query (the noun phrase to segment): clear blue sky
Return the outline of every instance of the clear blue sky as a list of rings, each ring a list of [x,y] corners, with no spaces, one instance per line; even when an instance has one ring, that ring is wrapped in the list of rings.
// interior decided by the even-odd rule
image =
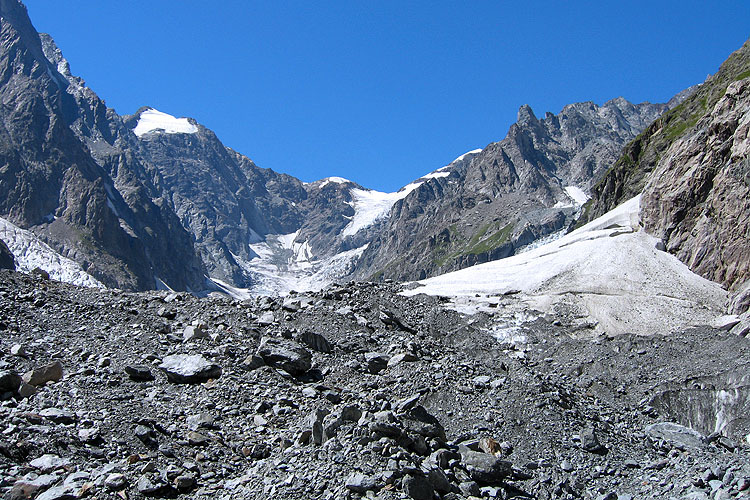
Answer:
[[[131,114],[144,104],[177,116],[191,116],[212,130],[228,146],[252,158],[259,165],[309,181],[332,175],[347,177],[367,187],[391,191],[473,149],[504,138],[520,104],[530,104],[539,117],[546,111],[558,112],[567,103],[590,100],[600,104],[619,95],[633,101],[663,102],[685,87],[700,82],[750,35],[750,1],[740,0],[716,2],[690,1],[569,2],[565,1],[368,1],[132,0],[121,2],[94,0],[26,0],[36,30],[52,34],[71,65],[71,69],[120,114]]]

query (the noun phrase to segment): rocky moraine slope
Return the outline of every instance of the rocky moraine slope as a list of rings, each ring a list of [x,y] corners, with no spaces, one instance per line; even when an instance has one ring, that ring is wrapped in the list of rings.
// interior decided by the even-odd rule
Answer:
[[[490,335],[497,320],[494,311],[466,317],[446,308],[439,298],[400,296],[401,285],[365,283],[337,286],[315,293],[240,301],[163,292],[137,293],[78,288],[31,275],[2,271],[0,275],[0,387],[1,391],[0,494],[12,499],[134,498],[437,499],[504,498],[732,498],[747,495],[750,479],[747,361],[750,345],[744,337],[705,327],[650,337],[628,335],[575,339],[566,327],[542,317],[517,329],[514,341],[500,342]],[[495,310],[500,316],[512,297],[498,296]]]

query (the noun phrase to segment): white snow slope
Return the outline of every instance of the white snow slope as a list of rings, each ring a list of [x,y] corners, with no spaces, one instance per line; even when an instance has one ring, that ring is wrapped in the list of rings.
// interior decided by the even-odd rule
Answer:
[[[198,128],[187,120],[187,118],[177,118],[173,116],[154,109],[149,109],[142,112],[137,125],[134,130],[135,135],[140,137],[150,132],[157,130],[172,134],[177,133],[181,133],[190,134],[198,132]]]
[[[20,228],[0,217],[0,239],[4,240],[15,257],[17,271],[29,272],[38,267],[46,271],[52,279],[81,286],[104,288],[103,284],[84,271],[79,264],[59,254],[31,232]]]
[[[453,297],[453,307],[462,312],[491,311],[514,309],[516,316],[531,309],[554,318],[572,318],[572,323],[586,331],[611,335],[630,333],[645,335],[669,333],[692,325],[704,325],[723,313],[727,293],[720,286],[693,273],[674,256],[656,249],[657,239],[644,232],[639,225],[639,197],[635,197],[598,219],[559,239],[525,253],[421,281],[416,288],[402,292],[407,295],[424,294]],[[486,308],[490,304],[502,304],[501,308]]]

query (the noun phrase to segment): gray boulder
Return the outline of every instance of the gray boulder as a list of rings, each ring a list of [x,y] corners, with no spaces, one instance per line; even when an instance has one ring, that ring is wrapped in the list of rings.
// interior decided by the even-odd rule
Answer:
[[[199,355],[185,355],[179,354],[165,357],[159,368],[164,371],[169,381],[175,383],[195,383],[204,382],[210,379],[215,379],[221,377],[222,371],[220,366],[212,363]]]
[[[502,460],[490,454],[474,451],[467,448],[461,450],[462,461],[473,480],[481,484],[496,484],[509,476],[512,472],[512,466],[511,462]]]
[[[261,341],[257,354],[269,365],[283,370],[293,375],[300,375],[311,369],[312,365],[312,356],[309,351],[295,342],[290,340],[278,338],[264,337]]]

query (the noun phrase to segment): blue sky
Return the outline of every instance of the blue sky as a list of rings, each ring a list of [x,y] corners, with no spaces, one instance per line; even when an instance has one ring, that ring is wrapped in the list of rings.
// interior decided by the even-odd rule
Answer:
[[[393,191],[465,152],[504,138],[521,104],[530,104],[540,118],[547,110],[556,113],[567,103],[590,100],[600,104],[619,95],[635,102],[663,102],[682,89],[701,81],[749,37],[750,3],[745,0],[717,2],[693,1],[568,2],[560,1],[515,2],[507,1],[273,1],[225,0],[217,1],[131,0],[125,3],[96,0],[25,0],[36,29],[52,34],[76,74],[120,114],[131,114],[144,104],[177,116],[191,116],[213,130],[226,145],[252,158],[259,165],[309,181],[332,175],[346,177],[370,188]]]

